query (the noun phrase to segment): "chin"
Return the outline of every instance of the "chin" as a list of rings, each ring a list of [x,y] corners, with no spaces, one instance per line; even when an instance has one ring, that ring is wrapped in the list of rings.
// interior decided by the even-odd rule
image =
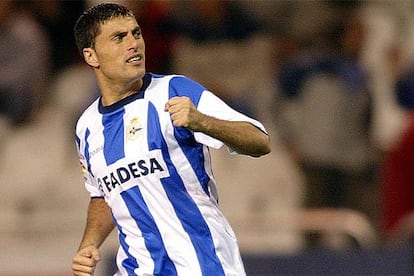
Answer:
[[[144,76],[146,72],[146,68],[144,67],[140,67],[138,68],[137,69],[137,74],[141,76],[142,78]]]
[[[133,71],[131,69],[128,74],[129,78],[132,79],[139,79],[143,78],[146,73],[146,72],[145,68],[140,68]],[[125,77],[127,77],[128,78],[126,74]]]
[[[146,72],[146,70],[144,69],[140,71],[138,75],[141,77],[139,78],[143,78],[145,76]]]

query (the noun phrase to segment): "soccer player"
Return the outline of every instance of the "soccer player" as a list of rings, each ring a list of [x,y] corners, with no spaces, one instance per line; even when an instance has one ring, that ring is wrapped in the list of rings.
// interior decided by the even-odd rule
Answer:
[[[145,45],[141,30],[132,12],[123,6],[115,4],[99,4],[88,9],[79,18],[74,27],[76,43],[86,62],[95,72],[101,93],[100,97],[86,109],[78,121],[76,129],[77,145],[85,179],[85,187],[91,194],[86,225],[79,250],[73,258],[72,267],[73,275],[92,275],[97,263],[101,259],[99,248],[114,227],[118,229],[120,246],[117,256],[118,275],[209,275],[245,275],[236,239],[230,226],[218,208],[215,181],[211,170],[209,147],[219,148],[225,144],[233,152],[258,157],[270,152],[270,141],[262,124],[232,109],[212,93],[196,82],[184,76],[174,75],[156,75],[145,71]]]

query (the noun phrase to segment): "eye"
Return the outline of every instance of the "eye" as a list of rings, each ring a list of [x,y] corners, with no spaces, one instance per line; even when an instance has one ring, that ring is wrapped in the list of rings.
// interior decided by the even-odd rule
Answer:
[[[137,39],[140,38],[141,34],[141,31],[138,27],[136,30],[135,28],[132,32],[132,33],[135,39],[136,37]]]
[[[113,41],[118,42],[122,42],[123,38],[127,35],[124,33],[119,33],[121,34],[114,35],[112,39]]]

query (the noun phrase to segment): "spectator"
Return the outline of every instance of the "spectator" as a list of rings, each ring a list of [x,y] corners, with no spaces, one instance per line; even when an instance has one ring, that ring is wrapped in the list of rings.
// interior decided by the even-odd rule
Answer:
[[[368,87],[366,70],[362,67],[360,57],[365,35],[365,26],[355,13],[356,9],[345,9],[341,7],[340,13],[336,16],[344,21],[333,25],[333,31],[324,33],[309,43],[314,48],[306,49],[303,55],[299,55],[280,69],[279,78],[279,83],[282,95],[290,102],[294,102],[296,107],[295,121],[290,125],[291,131],[286,140],[301,166],[305,176],[306,188],[305,203],[306,207],[342,207],[358,209],[373,215],[371,211],[375,201],[368,201],[370,193],[375,187],[376,181],[375,177],[376,159],[375,149],[370,141],[370,118],[371,102]],[[330,29],[328,24],[324,29]]]
[[[397,102],[406,113],[405,122],[406,126],[394,144],[385,153],[382,171],[382,185],[383,207],[382,211],[383,217],[382,225],[385,236],[389,237],[398,227],[404,217],[414,211],[414,113],[414,71],[410,68],[398,78],[395,85]]]
[[[373,103],[373,118],[372,137],[378,147],[382,152],[381,168],[379,176],[380,197],[378,201],[379,221],[379,229],[385,239],[392,237],[400,227],[400,222],[414,210],[413,200],[414,192],[412,185],[414,180],[414,161],[413,157],[414,147],[414,117],[413,113],[414,85],[413,57],[412,44],[414,22],[412,18],[413,1],[389,2],[380,1],[364,3],[364,17],[367,23],[368,31],[364,62],[370,71],[370,85],[372,89]]]
[[[31,2],[25,2],[5,0],[0,2],[0,115],[4,116],[14,125],[22,124],[29,120],[42,101],[49,71],[49,43],[43,29],[39,26],[29,11]]]
[[[84,0],[71,1],[65,0],[61,0],[59,1],[31,1],[33,8],[32,12],[45,31],[50,41],[51,47],[50,55],[51,57],[51,73],[55,74],[66,66],[78,61],[80,58],[74,40],[66,34],[72,33],[73,26],[78,15],[80,13],[84,10],[85,4]]]

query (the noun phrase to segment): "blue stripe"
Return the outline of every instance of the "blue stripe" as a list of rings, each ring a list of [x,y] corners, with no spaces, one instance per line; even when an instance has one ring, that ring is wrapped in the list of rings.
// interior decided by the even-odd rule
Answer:
[[[159,121],[159,117],[156,109],[154,105],[150,102],[148,106],[147,123],[147,130],[148,128],[147,134],[148,132],[147,138],[149,150],[161,149],[165,144],[163,136],[161,133],[161,130]]]
[[[123,117],[126,109],[122,108],[114,112],[107,114],[103,114],[102,123],[104,128],[103,132],[104,138],[104,146],[103,150],[105,158],[107,165],[110,165],[121,159],[125,157],[124,142],[124,122]]]
[[[213,275],[216,276],[224,275],[224,271],[220,261],[216,253],[212,236],[208,226],[198,208],[196,204],[189,195],[186,190],[182,181],[179,177],[175,168],[170,167],[171,178],[161,179],[161,182],[175,210],[178,217],[189,236],[195,249],[202,273],[202,275],[209,276]],[[169,155],[165,157],[169,159]]]
[[[120,244],[127,256],[127,259],[123,260],[122,263],[122,267],[123,267],[127,270],[128,274],[129,275],[133,275],[135,274],[134,270],[139,267],[138,263],[135,257],[130,254],[129,250],[129,246],[126,241],[126,234],[123,232],[121,227],[118,223],[114,217],[114,220],[117,225],[117,227],[119,231],[119,238]]]
[[[84,138],[85,144],[84,153],[85,159],[87,163],[87,169],[89,173],[93,176],[93,175],[91,167],[89,151],[89,145],[88,138],[90,134],[90,130],[87,128],[85,132],[85,136]]]
[[[181,77],[175,77],[170,80],[169,87],[169,94],[170,98],[174,96],[185,96],[190,98],[196,107],[197,107],[202,94],[202,92],[206,90],[207,89],[198,83],[188,78],[180,76]]]
[[[205,166],[205,158],[203,150],[203,145],[196,142],[194,137],[191,132],[184,128],[174,128],[174,135],[179,145],[195,173],[197,178],[203,189],[206,194],[210,196],[208,185],[210,178],[206,171]]]
[[[173,263],[169,257],[162,241],[162,237],[146,204],[138,187],[133,187],[123,192],[122,191],[121,195],[125,202],[131,215],[137,223],[145,241],[146,246],[154,262],[154,275],[169,275],[173,276],[178,274]],[[133,268],[134,270],[132,259],[125,268],[132,269],[132,274],[127,275],[133,275]],[[124,248],[128,248],[125,241],[125,236],[120,236]],[[137,268],[139,264],[135,264],[135,268]]]
[[[213,239],[209,228],[196,204],[188,193],[181,178],[178,173],[171,160],[166,143],[162,135],[157,112],[151,104],[148,110],[148,138],[150,150],[161,149],[165,161],[169,169],[170,177],[161,179],[163,187],[178,217],[191,240],[197,255],[202,273],[203,275],[208,276],[212,275],[217,276],[224,275],[224,271],[220,261],[216,254]],[[196,159],[196,162],[200,161]]]
[[[76,145],[79,151],[80,149],[80,138],[76,135],[75,139]]]
[[[184,153],[193,169],[206,194],[209,195],[208,185],[210,178],[207,173],[205,167],[205,157],[203,151],[203,145],[196,142],[196,141],[192,132],[185,128],[174,128],[174,135]],[[197,107],[202,94],[205,89],[204,87],[190,79],[183,77],[176,77],[171,80],[169,86],[169,98],[176,96],[188,96]]]

